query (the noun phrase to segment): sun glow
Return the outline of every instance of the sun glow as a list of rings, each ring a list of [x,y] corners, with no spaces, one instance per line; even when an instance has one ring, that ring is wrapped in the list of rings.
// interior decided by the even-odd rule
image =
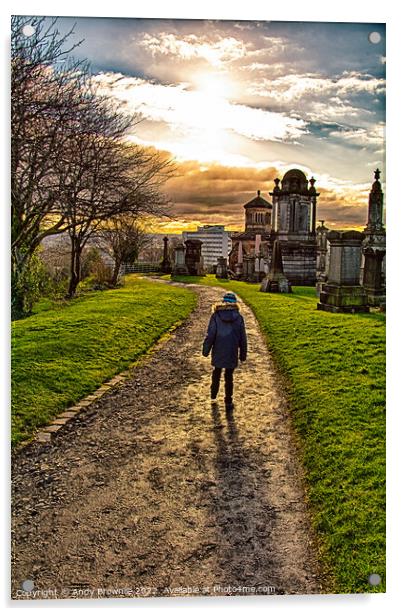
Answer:
[[[224,100],[228,100],[233,96],[234,90],[234,85],[223,75],[215,73],[202,73],[194,77],[194,82],[196,90],[208,98]]]
[[[202,161],[220,161],[226,164],[235,158],[239,160],[239,151],[246,138],[249,142],[251,148],[256,141],[293,142],[308,131],[304,121],[278,112],[252,107],[236,102],[236,82],[222,72],[204,72],[194,73],[189,81],[174,85],[157,84],[143,79],[111,74],[98,75],[94,79],[102,93],[110,93],[143,118],[143,133],[147,141],[153,141],[154,145],[160,147],[161,141],[169,140],[170,144],[167,149],[182,156]]]

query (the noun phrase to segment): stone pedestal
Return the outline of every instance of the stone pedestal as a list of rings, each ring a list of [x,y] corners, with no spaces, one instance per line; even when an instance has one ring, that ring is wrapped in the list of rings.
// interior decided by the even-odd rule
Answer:
[[[364,235],[357,231],[330,231],[327,236],[330,245],[328,279],[327,283],[323,283],[317,308],[324,311],[351,313],[369,311],[367,294],[363,287],[359,285],[362,240]]]
[[[381,248],[378,246],[372,246],[368,245],[363,248],[364,259],[363,282],[363,286],[367,294],[369,306],[379,306],[384,305],[386,300],[385,287],[382,270],[382,266],[385,253],[385,248]]]
[[[348,286],[324,283],[320,295],[320,301],[317,305],[318,309],[330,312],[339,313],[344,313],[369,312],[367,294],[362,286],[358,285],[352,286]]]
[[[185,263],[185,246],[182,244],[178,244],[175,248],[175,261],[172,273],[172,276],[179,275],[189,275],[188,269]]]

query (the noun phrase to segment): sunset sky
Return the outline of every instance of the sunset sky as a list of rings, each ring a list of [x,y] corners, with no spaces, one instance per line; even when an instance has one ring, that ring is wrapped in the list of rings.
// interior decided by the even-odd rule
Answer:
[[[129,137],[133,142],[165,151],[176,160],[178,176],[166,183],[166,191],[174,203],[174,220],[157,226],[159,230],[173,232],[195,228],[199,224],[224,224],[231,230],[243,229],[244,213],[242,205],[252,198],[259,188],[268,201],[274,178],[281,177],[289,168],[297,167],[316,178],[319,193],[317,219],[324,219],[331,228],[359,228],[366,224],[368,194],[376,166],[385,171],[384,137],[385,127],[385,25],[377,24],[97,18],[62,18],[58,28],[64,30],[75,24],[75,40],[86,39],[73,54],[90,60],[94,78],[102,89],[126,103],[128,110],[137,112],[142,119]],[[373,32],[379,33],[380,42],[371,42],[369,36]]]

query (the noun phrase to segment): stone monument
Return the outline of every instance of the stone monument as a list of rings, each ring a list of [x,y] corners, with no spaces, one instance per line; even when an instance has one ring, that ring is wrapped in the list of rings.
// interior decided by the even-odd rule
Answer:
[[[243,256],[243,264],[242,279],[248,282],[254,282],[255,276],[255,258],[253,255]]]
[[[326,280],[327,274],[327,257],[328,249],[327,234],[329,230],[324,224],[325,220],[321,220],[318,222],[322,223],[316,229],[317,256],[316,269],[316,290],[318,298],[321,291],[322,291],[322,287]]]
[[[171,276],[180,275],[188,275],[188,269],[185,263],[185,246],[181,243],[175,247],[175,262]]]
[[[260,287],[260,291],[267,292],[275,292],[288,293],[292,292],[291,284],[290,283],[284,274],[283,269],[281,246],[279,241],[275,239],[274,243],[271,266],[268,275],[263,280]]]
[[[379,180],[381,171],[377,168],[374,174],[375,179],[369,196],[368,221],[363,233],[364,237],[362,245],[363,257],[363,277],[362,284],[367,293],[369,306],[375,306],[385,305],[385,283],[382,271],[383,267],[383,262],[386,252],[385,229],[383,225],[383,194],[380,181]]]
[[[328,278],[327,282],[322,285],[320,300],[317,305],[318,309],[336,313],[341,312],[349,313],[362,312],[368,312],[367,294],[363,287],[359,284],[362,242],[364,235],[360,232],[353,230],[349,231],[330,231],[327,235],[327,240],[330,244]]]
[[[237,261],[235,267],[235,275],[240,278],[243,272],[243,248],[242,241],[240,241],[238,245],[238,250]]]
[[[185,251],[185,262],[189,275],[198,275],[196,276],[204,275],[202,255],[201,254],[202,242],[197,239],[189,239],[185,241],[186,250]]]
[[[227,260],[225,257],[218,257],[217,261],[216,274],[216,278],[225,279],[229,278],[228,277]]]
[[[316,211],[319,194],[315,187],[316,180],[312,177],[309,181],[303,171],[296,169],[287,171],[280,182],[279,178],[274,179],[275,187],[271,193],[273,206],[272,213],[272,224],[271,241],[278,239],[281,243],[281,250],[284,273],[289,281],[294,285],[316,285],[316,257],[317,253],[316,236]]]
[[[171,273],[172,269],[170,260],[168,256],[168,238],[166,235],[163,239],[164,245],[163,259],[161,264],[161,268],[162,272],[167,273]]]

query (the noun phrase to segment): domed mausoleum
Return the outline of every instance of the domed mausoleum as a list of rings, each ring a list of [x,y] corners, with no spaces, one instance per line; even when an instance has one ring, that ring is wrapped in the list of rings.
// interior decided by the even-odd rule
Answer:
[[[316,260],[317,256],[316,233],[316,206],[318,194],[315,188],[315,181],[313,177],[308,181],[305,174],[300,169],[291,169],[285,173],[281,182],[278,178],[274,180],[275,186],[271,194],[273,203],[271,241],[278,239],[281,243],[284,272],[289,281],[294,285],[313,285],[316,281]]]
[[[264,199],[257,190],[257,196],[244,205],[245,215],[245,231],[232,235],[232,250],[229,257],[229,268],[240,275],[239,261],[242,265],[242,276],[250,280],[250,259],[257,259],[254,279],[261,279],[267,271],[271,259],[274,240],[279,239],[281,246],[284,274],[292,285],[314,285],[316,281],[316,262],[317,254],[315,226],[316,222],[316,203],[318,195],[314,186],[315,178],[308,179],[300,169],[291,169],[280,179],[275,179],[273,191],[269,193],[272,198],[272,204]]]

